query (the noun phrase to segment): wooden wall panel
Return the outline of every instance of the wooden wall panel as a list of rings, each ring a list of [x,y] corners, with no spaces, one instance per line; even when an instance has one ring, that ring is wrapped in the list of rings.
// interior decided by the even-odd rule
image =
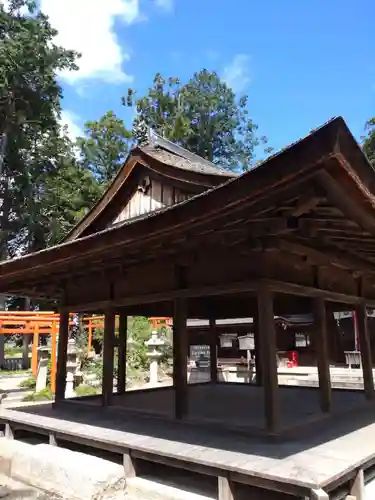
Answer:
[[[170,206],[174,204],[174,189],[171,185],[165,184],[163,186],[163,199],[162,199],[164,207],[165,206]]]
[[[162,199],[163,191],[163,187],[161,183],[154,180],[152,180],[151,191],[151,211],[161,209],[164,205]]]
[[[173,280],[173,264],[166,262],[157,263],[151,262],[144,265],[141,269],[136,267],[128,269],[124,279],[115,283],[114,296],[128,296],[132,294],[138,295],[166,289],[173,289],[174,285]]]
[[[151,179],[149,187],[144,192],[142,189],[138,189],[132,196],[111,224],[116,224],[128,219],[142,215],[185,200],[191,196],[190,194],[172,186],[168,184]],[[145,178],[140,180],[139,186],[144,185]]]

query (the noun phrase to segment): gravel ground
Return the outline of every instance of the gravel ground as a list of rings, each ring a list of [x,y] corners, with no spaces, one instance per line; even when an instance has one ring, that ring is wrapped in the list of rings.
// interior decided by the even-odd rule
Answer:
[[[59,497],[50,494],[45,492],[39,491],[27,485],[11,479],[5,476],[0,474],[0,499],[3,500],[60,500]]]

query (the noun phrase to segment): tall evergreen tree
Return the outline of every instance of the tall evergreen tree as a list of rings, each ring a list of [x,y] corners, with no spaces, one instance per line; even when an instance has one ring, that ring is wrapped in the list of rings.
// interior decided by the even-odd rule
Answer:
[[[132,132],[126,128],[123,121],[116,116],[112,111],[109,111],[96,121],[90,121],[85,124],[85,137],[78,138],[77,145],[80,151],[82,165],[91,171],[97,180],[104,188],[113,178],[125,160],[131,145]]]
[[[365,127],[367,132],[367,136],[363,138],[363,149],[367,157],[373,166],[375,167],[375,117],[369,120],[368,120]]]
[[[254,163],[255,149],[258,144],[267,142],[265,137],[257,138],[257,127],[250,118],[249,113],[247,96],[236,97],[235,93],[219,77],[216,72],[210,72],[204,69],[194,74],[192,78],[183,85],[178,78],[170,78],[166,79],[160,74],[156,75],[152,86],[144,97],[138,98],[134,90],[129,89],[127,95],[123,100],[124,105],[135,106],[138,114],[134,121],[133,128],[135,139],[142,142],[146,139],[147,127],[152,127],[156,132],[207,159],[230,169],[239,170],[248,170]]]

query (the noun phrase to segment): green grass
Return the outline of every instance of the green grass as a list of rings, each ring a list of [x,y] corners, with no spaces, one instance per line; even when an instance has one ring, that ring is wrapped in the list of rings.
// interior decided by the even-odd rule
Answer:
[[[53,399],[53,395],[49,387],[46,387],[46,388],[42,390],[37,393],[35,392],[24,397],[22,401],[46,401],[51,400]]]
[[[36,384],[36,377],[34,376],[32,376],[27,379],[20,382],[19,387],[22,388],[31,390],[35,390]]]

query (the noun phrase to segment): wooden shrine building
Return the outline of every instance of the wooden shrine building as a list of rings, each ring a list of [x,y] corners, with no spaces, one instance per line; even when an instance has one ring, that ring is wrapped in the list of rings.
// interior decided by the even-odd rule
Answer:
[[[366,306],[375,307],[375,173],[341,118],[337,118],[245,174],[235,176],[160,138],[154,137],[148,145],[135,148],[104,196],[60,245],[0,264],[0,293],[59,299],[61,306],[56,402],[64,398],[66,349],[68,334],[68,312],[105,312],[103,405],[112,405],[114,334],[114,314],[121,313],[119,391],[125,391],[126,315],[172,316],[174,321],[174,361],[175,417],[183,420],[189,411],[186,366],[188,342],[186,332],[186,317],[209,318],[214,331],[214,319],[255,316],[259,380],[264,388],[264,407],[267,430],[277,431],[281,422],[276,364],[276,338],[273,317],[277,315],[313,312],[316,325],[317,364],[319,369],[321,408],[328,413],[331,408],[331,392],[326,321],[327,311],[347,309],[349,305],[356,309],[363,361],[365,392],[368,399],[374,398],[370,341],[367,325]]]
[[[375,307],[375,173],[342,118],[336,118],[248,172],[236,176],[156,136],[144,147],[136,147],[102,198],[60,245],[0,264],[0,294],[58,299],[61,313],[58,350],[55,415],[64,407],[90,407],[90,424],[84,430],[87,434],[101,410],[113,415],[122,411],[140,416],[153,415],[164,421],[179,420],[185,446],[170,440],[159,454],[151,437],[141,446],[124,432],[112,435],[118,450],[121,438],[125,447],[135,449],[139,456],[150,448],[151,457],[172,455],[171,449],[177,449],[173,461],[184,460],[183,467],[193,461],[205,470],[214,463],[219,475],[219,499],[233,498],[228,488],[228,478],[242,482],[245,472],[256,481],[285,474],[272,488],[307,497],[308,488],[321,488],[329,481],[318,476],[282,471],[273,458],[257,462],[256,473],[247,465],[230,465],[229,451],[205,451],[205,458],[195,456],[197,447],[190,450],[184,426],[201,423],[248,431],[256,428],[272,435],[321,417],[338,425],[337,416],[349,408],[369,406],[374,399],[371,346],[366,310]],[[125,391],[126,374],[127,318],[130,314],[157,317],[173,317],[173,387],[144,391]],[[69,311],[105,314],[102,396],[64,401],[69,318]],[[274,316],[312,313],[320,388],[312,389],[279,386],[276,362],[276,332]],[[217,384],[215,321],[222,318],[250,318],[254,318],[257,384]],[[330,332],[327,319],[333,312],[355,310],[362,361],[364,389],[351,394],[331,388],[329,360]],[[211,333],[211,384],[188,386],[187,374],[188,340],[186,327],[187,318],[208,319]],[[11,413],[2,420],[18,422],[29,417],[27,426],[42,426],[40,418]],[[50,415],[44,426],[53,433],[51,422],[73,438],[76,434]],[[348,471],[341,455],[335,463],[335,481]],[[114,349],[119,353],[117,392],[113,391]],[[305,462],[325,474],[326,461],[316,463],[310,458]],[[119,337],[114,336],[115,314],[120,314]],[[112,426],[106,432],[105,443],[109,443]],[[357,449],[351,442],[347,445],[353,454]],[[317,413],[312,409],[315,397],[317,401]],[[315,493],[311,498],[329,498]],[[361,447],[374,440],[362,440]],[[99,429],[93,439],[98,443]]]

